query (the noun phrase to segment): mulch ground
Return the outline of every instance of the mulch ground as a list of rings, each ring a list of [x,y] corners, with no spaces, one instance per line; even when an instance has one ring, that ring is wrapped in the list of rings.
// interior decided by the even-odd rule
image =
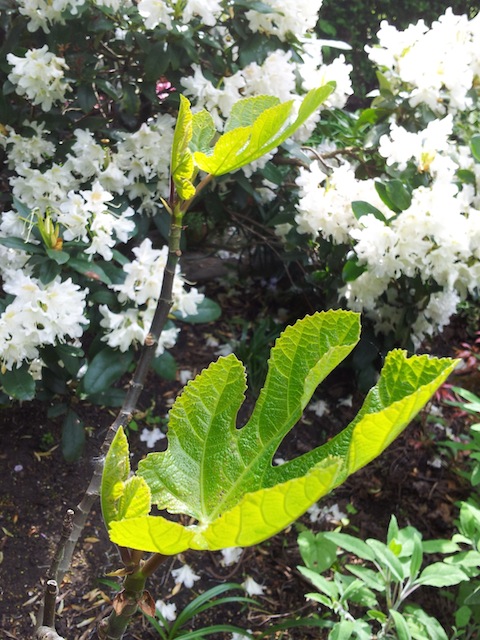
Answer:
[[[32,637],[42,593],[44,578],[66,509],[75,507],[87,485],[91,472],[91,458],[96,454],[112,415],[110,410],[87,405],[76,408],[89,428],[85,456],[72,465],[63,461],[60,446],[60,421],[47,419],[47,406],[34,402],[0,409],[0,638],[22,639]],[[322,504],[338,504],[343,512],[349,512],[349,524],[345,531],[365,537],[384,539],[391,513],[396,513],[400,526],[415,525],[426,538],[449,537],[457,511],[454,503],[468,494],[468,489],[450,465],[434,466],[441,437],[426,420],[426,413],[406,430],[381,457],[352,477]],[[302,578],[296,568],[301,562],[296,540],[303,525],[316,531],[335,525],[322,522],[312,523],[306,515],[297,523],[264,544],[245,550],[237,565],[224,567],[219,553],[189,552],[180,559],[189,563],[201,577],[192,590],[176,589],[169,570],[182,565],[176,557],[165,563],[154,577],[149,587],[153,597],[176,602],[178,612],[198,593],[225,580],[240,583],[249,575],[265,587],[264,595],[256,596],[258,606],[246,610],[234,605],[210,610],[208,615],[194,620],[197,628],[213,623],[230,622],[246,629],[263,630],[292,616],[308,616],[318,611],[317,606],[305,599],[304,594],[312,589]],[[74,567],[61,588],[58,624],[58,630],[71,640],[87,639],[99,620],[108,611],[113,593],[111,581],[105,579],[106,574],[120,566],[115,549],[107,538],[98,504],[91,513],[74,561]],[[354,416],[362,398],[352,384],[350,374],[346,371],[322,387],[321,396],[334,410],[319,419],[310,411],[282,445],[279,455],[288,459],[316,446],[334,434]],[[207,326],[185,326],[174,352],[180,368],[197,373],[215,357],[206,342],[209,335],[225,343],[233,333],[231,319],[245,314],[246,296],[241,293],[233,295],[215,291],[224,306],[224,314],[218,322]],[[146,410],[153,405],[164,416],[169,402],[182,387],[178,382],[165,382],[150,376],[140,409]],[[422,605],[445,624],[449,624],[449,612],[434,590],[424,590]],[[139,616],[128,637],[147,639],[159,637],[144,618]],[[451,355],[451,346],[461,341],[461,325],[457,325],[436,350],[439,355]],[[291,629],[286,637],[296,640],[322,637],[318,629]],[[149,452],[137,433],[131,432],[130,443],[136,460]],[[466,430],[465,422],[452,411],[452,427],[458,431]],[[352,407],[340,406],[338,400],[350,394],[354,396]],[[250,316],[255,318],[255,308],[249,300]],[[144,425],[139,417],[140,432]]]

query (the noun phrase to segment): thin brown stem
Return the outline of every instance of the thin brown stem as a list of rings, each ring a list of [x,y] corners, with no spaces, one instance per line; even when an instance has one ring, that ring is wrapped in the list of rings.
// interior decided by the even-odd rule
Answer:
[[[171,228],[169,238],[169,250],[160,295],[150,330],[142,350],[140,358],[122,406],[115,420],[110,426],[100,449],[100,456],[96,459],[93,474],[87,489],[81,501],[78,505],[72,524],[72,530],[64,550],[63,556],[55,576],[50,576],[60,583],[70,566],[75,547],[84,527],[89,513],[99,493],[103,468],[103,462],[115,435],[120,427],[127,426],[136,407],[138,400],[143,389],[147,373],[153,359],[160,335],[167,321],[173,302],[172,294],[176,267],[180,256],[180,241],[182,229],[182,219],[183,215],[178,206],[172,210]]]

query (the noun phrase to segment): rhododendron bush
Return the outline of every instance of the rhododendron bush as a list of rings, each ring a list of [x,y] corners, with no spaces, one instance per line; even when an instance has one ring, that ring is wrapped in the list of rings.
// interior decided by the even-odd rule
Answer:
[[[146,340],[165,264],[168,213],[162,203],[170,195],[170,152],[180,92],[189,98],[195,111],[206,108],[220,132],[238,99],[266,93],[298,105],[307,91],[333,81],[336,86],[320,109],[299,128],[292,141],[230,176],[219,176],[191,208],[208,225],[232,225],[228,211],[236,209],[275,230],[279,250],[303,256],[305,272],[313,281],[324,267],[324,247],[338,247],[334,298],[371,317],[380,333],[404,329],[417,341],[445,325],[459,301],[476,291],[479,245],[476,185],[479,178],[476,146],[479,20],[446,14],[430,28],[421,22],[401,33],[384,23],[379,33],[380,44],[368,53],[380,72],[380,93],[369,110],[347,117],[355,149],[345,151],[329,116],[344,108],[351,92],[350,67],[340,52],[329,64],[322,62],[325,43],[314,34],[322,0],[265,0],[259,3],[242,0],[59,0],[3,0],[0,23],[4,35],[0,58],[3,91],[0,101],[0,145],[3,155],[0,231],[0,272],[3,294],[0,304],[0,382],[6,395],[23,399],[75,393],[97,402],[119,403],[118,393],[110,386],[129,368],[135,348]],[[218,311],[193,284],[187,282],[177,269],[173,309],[176,320],[213,319]],[[164,351],[175,343],[179,329],[173,320],[158,342],[156,370],[172,375],[172,363]],[[74,429],[76,418],[70,411],[67,423]],[[317,278],[325,289],[332,286],[328,279]]]
[[[478,188],[480,177],[478,138],[480,69],[478,54],[480,42],[480,17],[456,16],[449,10],[428,28],[422,20],[401,32],[384,21],[378,33],[379,45],[367,47],[369,57],[378,69],[379,89],[371,107],[351,117],[348,125],[350,137],[359,148],[348,147],[349,155],[341,154],[338,142],[324,126],[320,153],[328,151],[328,160],[321,157],[306,168],[301,168],[297,183],[300,190],[295,216],[295,232],[325,242],[344,247],[342,264],[344,285],[339,288],[340,297],[349,308],[362,311],[374,321],[377,333],[392,333],[406,345],[410,338],[417,347],[424,337],[438,332],[446,325],[460,302],[470,296],[477,296],[480,273],[480,230]]]
[[[0,272],[3,296],[0,302],[0,383],[4,395],[20,399],[66,397],[65,402],[52,411],[66,414],[64,452],[69,459],[78,455],[83,439],[83,429],[68,400],[73,394],[101,404],[121,405],[123,391],[112,386],[130,368],[135,350],[146,341],[159,296],[162,276],[166,263],[169,214],[164,204],[172,194],[169,165],[180,91],[192,99],[196,109],[206,107],[220,131],[235,102],[246,97],[269,93],[282,100],[293,100],[298,109],[306,92],[335,78],[338,87],[330,94],[328,105],[343,106],[350,90],[348,70],[341,57],[332,65],[322,64],[321,44],[312,33],[321,1],[296,3],[271,0],[262,4],[211,0],[178,2],[114,0],[22,0],[1,3],[0,27],[4,36],[0,56],[3,91],[0,101],[0,143],[4,191],[0,224]],[[209,321],[218,316],[219,308],[205,297],[194,284],[186,282],[178,266],[173,289],[172,318],[158,341],[154,369],[162,375],[175,376],[175,363],[165,350],[174,345],[179,331],[178,321]],[[297,134],[300,141],[307,139],[319,118],[317,110]],[[212,188],[228,199],[228,179]],[[268,157],[246,170],[250,174],[267,163]]]

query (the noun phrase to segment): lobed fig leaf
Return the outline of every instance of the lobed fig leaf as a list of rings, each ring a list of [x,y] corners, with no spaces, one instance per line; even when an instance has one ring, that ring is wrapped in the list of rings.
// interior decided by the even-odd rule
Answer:
[[[198,150],[194,154],[194,160],[198,168],[212,175],[217,176],[236,171],[242,167],[256,160],[277,147],[294,133],[319,107],[334,90],[334,83],[327,83],[326,85],[308,92],[301,103],[296,118],[291,122],[294,104],[293,100],[282,103],[270,96],[256,96],[242,100],[235,104],[226,126],[225,133],[220,136],[212,150],[204,152]]]
[[[272,349],[267,377],[251,417],[243,428],[236,428],[237,414],[243,400],[246,386],[244,367],[233,354],[219,359],[188,384],[170,412],[167,451],[149,454],[140,464],[136,477],[144,482],[138,485],[143,497],[136,502],[128,495],[134,507],[125,509],[125,463],[107,461],[104,486],[109,495],[103,497],[112,515],[107,522],[111,539],[119,545],[169,555],[192,549],[219,549],[232,546],[250,546],[270,537],[301,516],[310,506],[383,451],[421,409],[455,366],[456,361],[418,356],[408,358],[402,350],[393,351],[387,357],[378,382],[367,396],[359,413],[349,426],[329,442],[280,466],[274,466],[272,460],[284,437],[299,419],[317,386],[351,351],[359,340],[360,326],[358,314],[342,310],[317,313],[306,317],[285,330]],[[161,510],[189,515],[195,522],[185,527],[162,516],[148,515],[145,489],[148,485],[153,503]],[[128,456],[128,451],[114,441],[115,457]],[[120,498],[113,490],[120,480],[123,484]]]

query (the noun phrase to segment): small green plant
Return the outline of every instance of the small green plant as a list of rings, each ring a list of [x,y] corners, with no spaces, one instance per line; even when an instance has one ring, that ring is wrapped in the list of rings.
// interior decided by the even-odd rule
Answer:
[[[391,517],[386,543],[372,538],[365,541],[341,532],[323,532],[316,535],[309,531],[302,532],[299,537],[299,547],[305,566],[298,567],[300,572],[318,591],[305,594],[307,598],[315,601],[335,614],[337,620],[331,620],[329,613],[324,625],[329,631],[330,640],[355,638],[369,640],[373,637],[423,640],[447,640],[447,634],[438,621],[411,600],[412,594],[422,586],[445,587],[469,581],[473,576],[478,575],[480,554],[472,549],[464,552],[460,545],[478,545],[478,514],[472,513],[470,506],[461,513],[461,532],[451,540],[436,540],[424,542],[419,531],[411,526],[399,529],[395,516]],[[425,553],[453,553],[441,561],[424,565]],[[331,578],[321,575],[328,570],[334,571]],[[337,556],[338,547],[342,555]]]
[[[454,599],[456,607],[452,639],[468,640],[477,638],[480,632],[480,565],[480,509],[478,504],[471,499],[460,503],[459,519],[456,523],[458,531],[453,535],[451,540],[433,540],[424,542],[424,550],[428,553],[438,553],[449,554],[444,561],[446,565],[450,565],[454,570],[459,567],[468,576],[468,580],[459,584],[458,591],[454,596],[450,593],[444,594],[447,599]]]
[[[480,483],[480,423],[470,424],[469,433],[462,437],[461,441],[444,441],[442,444],[452,451],[456,453],[462,452],[466,454],[466,469],[459,469],[459,474],[467,479],[473,487],[477,487]],[[474,415],[480,415],[480,398],[472,392],[454,385],[451,389],[456,395],[463,399],[459,401],[448,401],[447,404],[458,407],[467,414]]]

